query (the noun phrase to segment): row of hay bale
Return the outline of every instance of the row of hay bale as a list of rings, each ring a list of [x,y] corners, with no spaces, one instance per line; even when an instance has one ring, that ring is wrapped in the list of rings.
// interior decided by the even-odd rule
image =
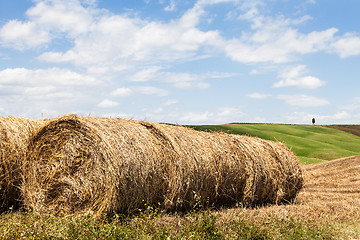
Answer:
[[[295,156],[285,145],[257,138],[214,132],[200,132],[185,127],[116,118],[81,117],[74,115],[66,115],[58,118],[44,121],[28,120],[16,118],[2,118],[0,122],[1,126],[1,168],[2,208],[19,200],[25,208],[29,208],[41,213],[74,213],[92,210],[95,214],[108,213],[128,214],[144,207],[144,202],[148,205],[157,205],[166,210],[187,210],[199,206],[220,206],[240,203],[247,206],[256,204],[275,203],[292,200],[301,188],[303,184],[301,169]]]

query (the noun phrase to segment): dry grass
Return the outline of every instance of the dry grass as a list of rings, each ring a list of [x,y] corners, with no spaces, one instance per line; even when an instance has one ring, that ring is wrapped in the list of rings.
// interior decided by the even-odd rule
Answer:
[[[360,176],[360,156],[355,156],[326,162],[302,166],[304,175],[304,186],[296,198],[294,204],[282,205],[275,205],[256,208],[238,208],[226,209],[217,213],[219,222],[226,222],[239,219],[247,219],[252,222],[263,223],[271,221],[282,221],[286,222],[290,219],[296,222],[316,222],[322,225],[330,225],[339,227],[345,234],[356,237],[360,237]]]
[[[42,121],[12,117],[0,117],[0,210],[2,211],[13,205],[18,205],[19,195],[20,192],[19,187],[21,183],[21,168],[22,160],[26,152],[28,142],[34,131],[41,126]]]
[[[73,213],[86,211],[90,209],[97,214],[106,213],[130,214],[145,205],[161,205],[165,210],[185,210],[207,206],[232,205],[239,202],[248,205],[283,202],[292,200],[301,188],[303,181],[300,167],[296,158],[284,145],[250,137],[231,135],[223,133],[211,133],[199,132],[183,127],[121,119],[103,118],[89,118],[67,115],[48,122],[30,141],[28,154],[24,163],[24,173],[22,192],[25,206],[35,210],[40,213],[49,212],[54,213]]]

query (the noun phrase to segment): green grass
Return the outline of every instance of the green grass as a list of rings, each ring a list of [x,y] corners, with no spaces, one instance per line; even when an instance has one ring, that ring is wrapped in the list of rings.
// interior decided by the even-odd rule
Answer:
[[[228,124],[226,125],[207,125],[189,126],[193,129],[207,131],[224,131],[229,133],[259,137],[268,140],[284,142],[283,143],[287,146],[297,155],[301,164],[308,164],[345,157],[357,155],[360,155],[360,137],[343,131],[322,126],[312,125],[291,125],[269,124]]]
[[[215,239],[286,239],[337,239],[344,236],[342,231],[336,227],[323,222],[321,219],[296,220],[291,217],[282,218],[271,216],[267,217],[264,221],[255,221],[243,218],[224,220],[219,220],[216,214],[209,210],[189,213],[181,217],[172,216],[168,217],[158,213],[150,212],[137,216],[121,219],[104,216],[99,219],[94,219],[91,213],[74,216],[53,216],[41,217],[33,213],[11,213],[0,215],[0,239],[117,239]]]

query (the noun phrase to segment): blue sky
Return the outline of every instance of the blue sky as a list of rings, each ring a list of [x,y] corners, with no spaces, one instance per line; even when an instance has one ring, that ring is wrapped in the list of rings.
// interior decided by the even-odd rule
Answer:
[[[54,117],[68,113],[75,113],[83,115],[121,117],[152,121],[185,124],[216,124],[234,122],[253,122],[310,124],[312,117],[316,118],[318,124],[360,124],[360,14],[360,0],[337,1],[333,0],[197,0],[125,0],[121,1],[101,0],[0,0],[0,116],[12,115],[31,118]]]

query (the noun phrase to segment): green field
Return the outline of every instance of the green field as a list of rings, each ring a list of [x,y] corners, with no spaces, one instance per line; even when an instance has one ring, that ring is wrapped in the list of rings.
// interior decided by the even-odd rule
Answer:
[[[343,131],[325,126],[311,125],[292,125],[270,124],[226,124],[224,125],[203,125],[189,126],[193,129],[207,131],[222,131],[230,133],[257,137],[269,140],[281,142],[290,148],[297,156],[301,164],[308,164],[345,157],[357,155],[360,155],[360,137]]]

